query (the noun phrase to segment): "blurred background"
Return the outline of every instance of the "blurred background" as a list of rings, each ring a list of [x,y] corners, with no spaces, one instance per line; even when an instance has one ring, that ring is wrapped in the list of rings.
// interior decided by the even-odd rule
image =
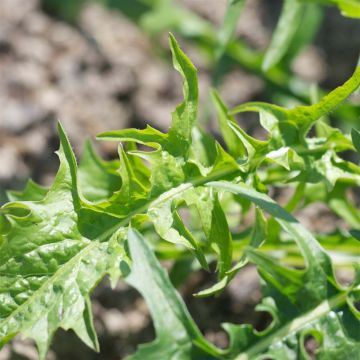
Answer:
[[[337,8],[309,5],[298,34],[298,40],[278,66],[267,73],[261,71],[261,62],[280,13],[282,1],[251,0],[246,2],[235,31],[234,38],[225,49],[221,49],[217,35],[222,26],[228,0],[0,0],[0,204],[6,201],[5,189],[21,189],[29,177],[45,186],[50,184],[59,164],[55,152],[59,144],[56,131],[57,120],[63,123],[77,155],[81,155],[84,141],[103,131],[131,127],[141,128],[148,124],[165,131],[170,125],[171,112],[181,100],[181,78],[172,67],[167,35],[171,30],[199,71],[200,95],[201,105],[199,115],[199,124],[217,136],[218,131],[215,116],[209,96],[209,89],[214,85],[230,107],[248,101],[267,101],[286,106],[310,102],[323,93],[341,84],[350,76],[357,62],[360,46],[360,21],[342,17]],[[60,331],[56,336],[47,359],[120,359],[133,351],[138,343],[154,339],[154,333],[146,306],[137,293],[121,283],[113,293],[105,281],[94,293],[94,309],[96,326],[100,337],[101,354],[94,354],[72,334]],[[260,313],[254,313],[254,307],[260,296],[256,271],[248,266],[222,295],[214,299],[193,299],[191,295],[198,288],[212,282],[211,276],[197,273],[180,290],[186,301],[192,314],[206,336],[220,346],[226,346],[227,340],[219,325],[222,321],[251,322],[258,328],[264,328],[268,319]],[[30,342],[16,339],[0,352],[0,359],[37,359],[36,350]],[[341,128],[359,127],[359,107],[345,108],[341,111],[341,120],[332,118]],[[252,115],[244,115],[238,120],[247,131],[258,137],[263,136]],[[116,157],[116,146],[111,143],[97,143],[96,147],[105,158]]]

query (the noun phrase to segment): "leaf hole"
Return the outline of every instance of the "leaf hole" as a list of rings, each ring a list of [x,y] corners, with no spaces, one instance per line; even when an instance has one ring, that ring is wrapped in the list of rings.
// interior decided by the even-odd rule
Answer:
[[[182,221],[186,227],[191,228],[192,223],[191,222],[191,211],[189,208],[185,207],[181,207],[177,209],[179,215]]]
[[[305,336],[304,341],[304,346],[306,353],[311,360],[316,360],[316,354],[317,350],[320,346],[320,342],[313,334],[309,334]]]
[[[240,271],[219,296],[213,296],[201,298],[193,297],[192,294],[197,292],[201,289],[206,289],[213,285],[217,280],[215,274],[207,272],[203,270],[192,273],[183,285],[180,290],[191,315],[201,330],[209,340],[216,342],[218,346],[223,347],[225,344],[225,337],[223,333],[220,324],[224,323],[245,324],[250,324],[255,328],[260,330],[264,329],[271,323],[272,319],[269,313],[255,310],[256,305],[261,301],[260,279],[255,266],[251,265],[247,265]]]
[[[222,349],[226,349],[229,345],[229,338],[227,334],[224,330],[220,329],[216,329],[216,331],[212,330],[206,331],[204,335],[205,335],[206,339],[212,343],[216,346]]]
[[[110,358],[115,352],[121,358],[125,358],[130,354],[135,352],[138,345],[143,343],[147,343],[155,339],[155,330],[148,306],[142,296],[136,289],[121,281],[116,285],[114,289],[111,288],[109,278],[105,277],[95,289],[92,295],[92,304],[95,328],[99,336],[99,340],[100,346],[104,359]],[[62,359],[69,359],[71,348],[64,346],[67,352],[60,357]],[[92,356],[90,354],[86,357],[79,357],[76,359],[88,359]],[[80,347],[84,351],[85,347]]]
[[[137,147],[139,151],[148,152],[153,152],[154,150],[154,148],[150,146],[143,144],[137,144]]]
[[[343,286],[347,286],[346,287],[352,284],[355,279],[355,270],[352,268],[340,268],[335,272],[335,276],[338,283]]]
[[[304,207],[300,210],[296,211],[294,215],[300,223],[310,231],[314,233],[331,234],[336,233],[338,229],[343,229],[346,225],[343,220],[330,209],[320,200],[314,199],[314,202]],[[314,192],[316,192],[321,195],[320,189],[314,188]]]
[[[354,301],[353,304],[354,308],[359,312],[360,312],[360,300],[356,300],[358,301]]]
[[[273,319],[269,312],[265,311],[257,311],[258,320],[254,327],[255,330],[259,332],[261,332],[265,330],[270,326],[273,321]]]

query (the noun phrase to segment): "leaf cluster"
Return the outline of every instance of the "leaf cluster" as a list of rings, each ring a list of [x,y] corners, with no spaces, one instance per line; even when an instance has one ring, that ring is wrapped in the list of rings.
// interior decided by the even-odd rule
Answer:
[[[172,124],[167,134],[149,126],[144,129],[126,129],[106,132],[97,136],[101,141],[119,141],[119,159],[111,161],[103,161],[88,142],[79,166],[63,127],[59,124],[60,148],[58,152],[60,166],[53,184],[48,190],[30,181],[23,192],[9,192],[9,201],[0,210],[0,346],[17,334],[33,338],[38,346],[40,358],[44,358],[55,332],[59,327],[74,330],[83,341],[95,350],[100,350],[92,321],[90,293],[105,275],[109,275],[113,285],[122,278],[141,293],[149,305],[157,335],[155,342],[141,346],[131,359],[307,359],[304,340],[309,334],[319,341],[318,357],[326,359],[360,355],[359,312],[355,305],[360,299],[360,275],[358,257],[360,215],[348,194],[349,188],[360,185],[360,166],[343,158],[340,153],[360,151],[360,133],[354,129],[351,138],[325,122],[324,117],[335,110],[360,86],[360,66],[351,78],[313,105],[302,105],[289,109],[262,102],[246,103],[229,110],[215,89],[211,92],[222,136],[221,144],[198,126],[198,82],[196,69],[170,34],[170,44],[174,67],[183,77],[183,100],[172,114]],[[263,299],[257,309],[271,313],[272,322],[266,330],[257,333],[250,325],[223,324],[231,339],[228,349],[218,349],[204,338],[154,254],[178,260],[187,257],[197,260],[199,267],[209,271],[209,263],[216,261],[217,282],[210,288],[199,291],[196,296],[218,295],[248,262],[254,263],[263,281]],[[310,234],[290,212],[318,201],[324,203],[346,222],[353,231],[338,230],[335,234]],[[266,140],[259,140],[246,133],[236,122],[235,115],[244,112],[258,112],[261,127],[267,132]],[[356,257],[354,282],[347,286],[339,284],[334,274],[336,259],[330,252],[335,250],[343,255],[346,267]],[[285,187],[294,188],[293,197],[283,208],[268,195],[270,189]],[[247,214],[253,212],[253,224],[243,232],[234,228],[229,215],[234,205],[241,209],[235,225]]]

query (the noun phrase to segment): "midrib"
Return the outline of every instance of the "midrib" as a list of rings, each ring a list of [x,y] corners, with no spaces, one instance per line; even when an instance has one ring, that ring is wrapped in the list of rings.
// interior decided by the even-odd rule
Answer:
[[[12,318],[30,303],[36,300],[42,293],[45,288],[56,279],[64,274],[68,269],[76,264],[79,258],[83,257],[85,255],[100,243],[104,241],[120,228],[128,224],[133,216],[137,214],[144,213],[152,204],[157,202],[161,203],[168,200],[193,186],[198,186],[230,174],[238,172],[239,171],[229,167],[225,167],[206,177],[201,177],[195,178],[186,183],[181,185],[178,187],[179,191],[174,191],[166,197],[167,192],[152,200],[130,213],[127,217],[92,241],[58,270],[58,271],[42,284],[40,288],[27,300],[18,307],[7,317],[0,322],[0,330],[10,318]],[[162,201],[159,201],[160,197]]]
[[[54,282],[57,278],[63,275],[69,268],[73,268],[78,261],[80,259],[90,251],[94,248],[101,244],[97,241],[91,241],[87,246],[83,248],[80,252],[73,257],[65,264],[54,274],[47,280],[43,283],[39,289],[34,292],[34,294],[18,307],[17,306],[16,310],[9,314],[9,316],[3,319],[0,323],[0,332],[3,325],[7,322],[9,318],[13,318],[17,313],[21,312],[22,309],[30,303],[36,300],[42,294],[44,289],[50,284]]]

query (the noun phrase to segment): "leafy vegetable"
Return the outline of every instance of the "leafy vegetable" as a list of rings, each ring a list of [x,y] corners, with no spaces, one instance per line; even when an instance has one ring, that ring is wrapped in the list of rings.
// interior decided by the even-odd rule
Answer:
[[[124,250],[117,241],[116,231],[107,242],[86,238],[79,231],[80,223],[85,227],[89,219],[79,213],[79,198],[71,174],[69,163],[62,145],[59,151],[60,167],[53,185],[41,200],[21,201],[9,203],[3,206],[1,213],[8,226],[1,226],[0,241],[1,246],[0,259],[0,292],[1,296],[0,309],[0,343],[3,344],[19,332],[34,339],[38,347],[40,356],[44,359],[54,333],[58,327],[73,329],[86,344],[98,351],[98,344],[92,321],[89,293],[102,277],[108,273],[116,280],[119,274],[119,263],[125,259]],[[30,197],[38,198],[33,190]]]
[[[98,351],[98,343],[92,322],[89,295],[102,277],[109,275],[114,285],[120,276],[142,294],[149,305],[157,336],[154,342],[139,347],[131,359],[258,359],[262,358],[287,359],[307,358],[304,342],[307,336],[314,336],[320,344],[317,353],[320,359],[356,356],[360,353],[359,314],[356,304],[360,299],[360,284],[358,234],[360,215],[348,192],[351,188],[360,184],[360,166],[340,156],[343,151],[353,151],[359,148],[359,132],[352,130],[352,141],[338,129],[322,122],[321,118],[339,108],[360,85],[360,66],[349,80],[312,105],[299,105],[291,109],[260,102],[245,103],[229,110],[215,89],[212,94],[219,121],[219,127],[226,149],[216,140],[197,126],[198,108],[198,89],[196,68],[180,48],[174,37],[169,35],[174,67],[183,77],[183,100],[174,111],[169,132],[165,133],[151,127],[110,131],[99,135],[99,139],[119,142],[119,160],[103,161],[88,143],[79,166],[63,128],[59,125],[60,148],[59,153],[60,167],[52,186],[48,190],[30,181],[21,193],[9,192],[9,200],[0,210],[0,345],[4,344],[18,333],[36,340],[41,359],[45,357],[53,335],[58,328],[73,329],[87,345]],[[224,324],[230,338],[228,349],[218,349],[203,337],[149,245],[148,234],[156,253],[163,256],[167,248],[172,250],[170,258],[178,261],[182,256],[196,259],[201,267],[209,271],[209,262],[217,261],[217,282],[208,289],[199,289],[197,296],[220,294],[239,271],[249,262],[254,263],[263,281],[263,299],[257,309],[269,312],[273,321],[263,332],[257,332],[250,325]],[[354,230],[339,229],[335,234],[312,234],[289,213],[318,201],[322,202]],[[268,134],[266,140],[259,140],[245,132],[238,124],[234,116],[249,111],[259,113],[260,124]],[[350,259],[355,261],[355,279],[351,285],[341,286],[333,273],[339,257],[345,258],[344,266],[351,267]],[[236,224],[255,207],[254,221],[240,235],[230,224],[230,212],[234,205],[241,209]],[[280,190],[284,185],[294,189],[294,196],[283,208],[267,194],[271,188]],[[317,123],[317,136],[309,135],[311,128]],[[140,150],[139,145],[148,145],[149,150]]]

